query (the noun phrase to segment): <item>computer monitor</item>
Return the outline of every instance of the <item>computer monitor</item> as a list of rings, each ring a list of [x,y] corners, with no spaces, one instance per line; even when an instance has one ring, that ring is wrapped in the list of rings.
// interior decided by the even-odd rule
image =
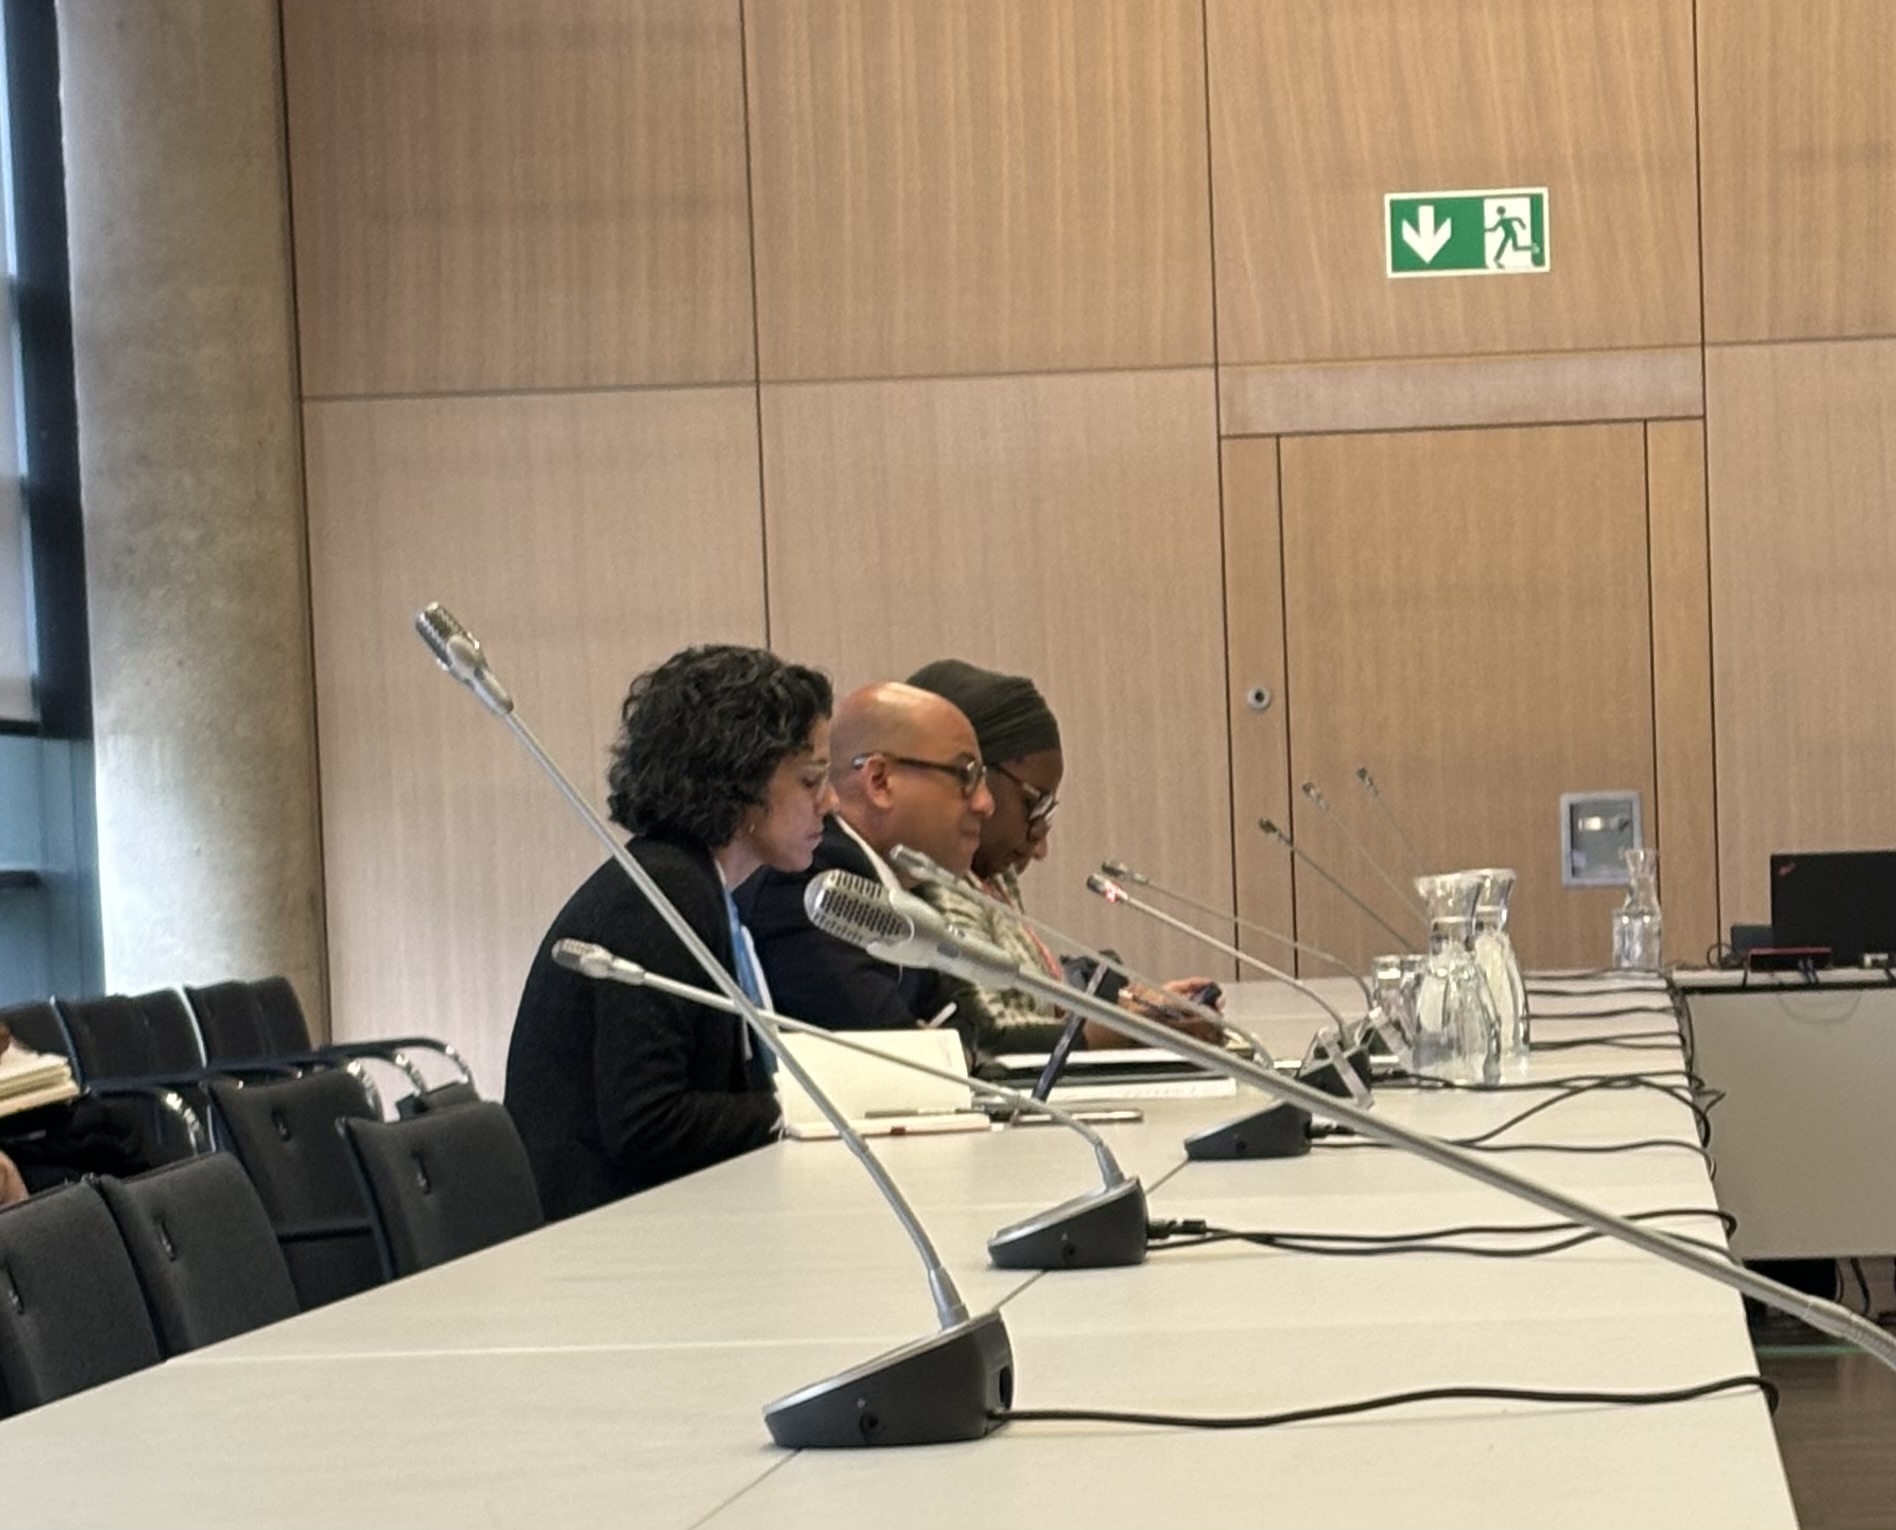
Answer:
[[[1828,947],[1835,965],[1856,966],[1868,958],[1881,966],[1896,958],[1896,850],[1783,853],[1771,855],[1772,943],[1780,947]]]

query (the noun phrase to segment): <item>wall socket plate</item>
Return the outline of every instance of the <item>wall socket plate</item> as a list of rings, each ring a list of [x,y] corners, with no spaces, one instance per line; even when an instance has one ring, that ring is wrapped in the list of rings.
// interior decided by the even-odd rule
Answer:
[[[1563,793],[1560,799],[1562,884],[1569,887],[1625,886],[1627,878],[1620,851],[1643,845],[1640,796],[1635,790],[1603,790]]]

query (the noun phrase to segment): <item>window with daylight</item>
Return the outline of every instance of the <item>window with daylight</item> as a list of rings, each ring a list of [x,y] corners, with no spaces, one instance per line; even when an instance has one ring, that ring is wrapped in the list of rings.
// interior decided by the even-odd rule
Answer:
[[[5,0],[0,48],[0,242],[5,252],[8,302],[4,349],[0,349],[0,1004],[52,994],[79,996],[99,992],[102,976],[89,670],[55,0]]]

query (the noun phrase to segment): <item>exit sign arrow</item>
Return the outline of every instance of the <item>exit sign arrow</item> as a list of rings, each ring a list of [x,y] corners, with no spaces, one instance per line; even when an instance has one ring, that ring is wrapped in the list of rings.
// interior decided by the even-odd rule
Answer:
[[[1445,219],[1438,228],[1434,204],[1425,203],[1419,208],[1416,225],[1403,220],[1401,227],[1401,238],[1424,263],[1432,262],[1452,235],[1453,219]]]
[[[1548,193],[1545,186],[1401,192],[1384,195],[1384,247],[1386,275],[1391,278],[1545,273],[1549,270]]]

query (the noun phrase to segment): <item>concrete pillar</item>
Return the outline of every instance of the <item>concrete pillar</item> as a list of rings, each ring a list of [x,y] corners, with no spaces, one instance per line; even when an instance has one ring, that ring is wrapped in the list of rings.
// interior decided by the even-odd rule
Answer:
[[[84,525],[94,693],[100,876],[107,988],[117,991],[282,971],[291,977],[319,1029],[327,1024],[313,686],[278,17],[275,0],[60,0],[59,16]]]

